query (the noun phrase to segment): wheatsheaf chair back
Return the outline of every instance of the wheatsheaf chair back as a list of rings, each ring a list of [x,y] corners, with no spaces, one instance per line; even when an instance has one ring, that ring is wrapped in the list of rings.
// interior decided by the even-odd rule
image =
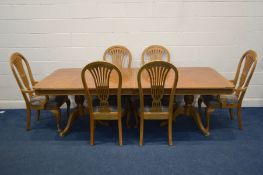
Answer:
[[[170,62],[170,54],[168,50],[163,46],[159,45],[152,45],[150,46],[145,49],[144,50],[141,57],[141,61],[142,65],[143,65],[148,62],[153,61],[160,60]]]
[[[112,63],[118,67],[119,68],[131,68],[131,64],[132,58],[131,52],[125,47],[120,45],[115,45],[110,47],[104,52],[103,59],[105,61],[107,61]]]
[[[239,104],[240,103],[242,103],[242,101],[248,86],[253,74],[256,67],[257,61],[257,56],[256,52],[252,50],[249,50],[243,54],[238,65],[237,71],[234,79],[233,82],[235,85],[235,92],[238,97]]]
[[[153,61],[148,63],[141,67],[138,73],[137,79],[138,83],[140,100],[140,112],[139,110],[140,116],[140,145],[144,144],[143,143],[143,120],[168,120],[168,139],[169,145],[172,145],[172,119],[174,102],[174,98],[178,80],[178,73],[177,68],[173,65],[167,62],[163,61]],[[144,99],[146,94],[144,92],[145,87],[144,86],[146,78],[150,80],[150,94],[152,98],[152,103],[150,107],[145,106]],[[168,107],[163,105],[162,102],[165,92],[165,86],[168,80],[172,82],[168,83],[172,85],[170,95]],[[167,79],[168,74],[173,74],[173,78]]]
[[[22,54],[18,53],[15,53],[11,55],[10,62],[11,69],[19,87],[22,93],[22,94],[27,106],[29,103],[30,99],[34,94],[32,87],[33,86],[37,83],[34,79],[32,73],[31,69],[28,62],[24,56]]]
[[[94,143],[94,127],[95,129],[94,120],[118,120],[119,136],[119,144],[122,145],[122,132],[121,119],[122,115],[121,102],[121,96],[122,78],[121,73],[117,67],[113,64],[107,62],[101,61],[96,61],[98,62],[93,62],[85,66],[82,71],[81,76],[86,95],[88,104],[88,108],[90,115],[90,144],[93,145]],[[115,72],[114,77],[115,81],[117,78],[117,109],[109,104],[109,97],[110,93],[109,89],[111,76],[113,76],[113,72]],[[88,82],[86,80],[86,76],[89,72],[93,78],[96,88],[96,95],[99,100],[99,105],[93,104],[93,97],[88,86]]]

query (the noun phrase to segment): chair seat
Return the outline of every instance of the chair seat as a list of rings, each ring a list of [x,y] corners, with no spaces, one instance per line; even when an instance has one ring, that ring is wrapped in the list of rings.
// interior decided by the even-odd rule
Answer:
[[[117,112],[117,106],[116,102],[117,104],[116,100],[117,102],[116,96],[110,96],[109,101],[109,105],[108,109],[105,109],[107,110],[103,111],[99,105],[99,101],[98,97],[94,96],[93,97],[93,112],[113,112]],[[85,99],[84,105],[87,109],[88,105],[87,102]],[[124,112],[124,110],[125,109],[121,108],[121,112]]]
[[[95,120],[118,120],[118,116],[119,114],[117,110],[117,107],[115,106],[110,106],[105,110],[106,109],[101,109],[101,107],[100,106],[97,106],[93,107],[93,116]],[[125,110],[121,109],[121,113],[120,116],[123,117],[123,113],[124,111]]]
[[[161,120],[168,119],[169,114],[168,109],[168,107],[166,106],[162,106],[161,109],[162,110],[154,111],[151,106],[145,106],[144,109],[143,113],[144,117],[144,119],[149,120]],[[141,117],[141,115],[138,116]]]
[[[229,105],[233,104],[237,104],[238,102],[238,97],[234,94],[230,94],[232,95],[220,95],[220,98],[217,97],[219,96],[213,95],[202,95],[203,100],[204,100],[207,105],[212,105],[212,106],[224,104]]]
[[[103,109],[99,106],[94,106],[93,108],[93,112],[119,112],[117,110],[117,106],[110,106],[105,110]],[[121,112],[124,112],[124,110],[122,107]]]
[[[44,107],[47,108],[56,108],[61,106],[64,102],[68,100],[68,97],[66,96],[49,96],[49,100],[48,101],[45,105]],[[44,96],[33,96],[30,100],[30,102],[31,106],[36,107],[41,107],[41,104],[42,106],[46,99],[46,97]]]
[[[154,111],[151,106],[144,106],[144,112],[168,112],[168,106],[161,106],[161,110],[159,111]]]

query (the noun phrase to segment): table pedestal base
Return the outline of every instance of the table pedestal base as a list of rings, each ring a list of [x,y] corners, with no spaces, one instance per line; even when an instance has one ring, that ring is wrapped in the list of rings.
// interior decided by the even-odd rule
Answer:
[[[62,137],[66,136],[64,135],[69,131],[72,126],[73,122],[75,121],[78,116],[84,116],[88,113],[83,105],[84,101],[84,96],[78,95],[75,96],[75,101],[77,105],[71,114],[69,118],[66,126],[64,130],[60,132],[60,136]]]
[[[175,121],[177,116],[180,115],[185,115],[192,116],[194,120],[199,128],[203,135],[208,136],[209,136],[209,132],[205,129],[202,123],[199,113],[193,105],[194,97],[194,95],[185,95],[184,97],[185,105],[177,108],[173,115],[173,120]],[[76,96],[75,97],[75,101],[77,105],[72,113],[69,118],[66,126],[64,130],[60,132],[60,136],[63,137],[66,135],[72,126],[73,122],[75,121],[77,117],[82,116],[84,116],[89,113],[88,112],[83,105],[84,101],[84,96],[78,95]],[[104,122],[100,123],[103,125],[107,125],[107,123],[102,123]]]
[[[174,113],[173,116],[173,121],[175,121],[177,116],[179,115],[183,115],[192,116],[195,122],[200,130],[204,136],[209,136],[209,132],[207,131],[203,125],[202,120],[201,122],[201,118],[199,114],[199,113],[193,105],[194,99],[194,95],[185,95],[184,97],[185,105],[177,108]]]
[[[86,110],[88,109],[83,106],[83,104],[85,99],[84,96],[80,95],[76,95],[75,97],[75,101],[77,105],[71,114],[69,118],[66,126],[64,130],[60,132],[59,136],[63,137],[67,134],[70,129],[71,129],[72,125],[76,119],[80,116],[84,117],[84,116],[88,115],[89,112]],[[95,126],[96,128],[96,123],[97,123],[103,126],[109,126],[109,123],[108,123],[104,121],[96,121]]]

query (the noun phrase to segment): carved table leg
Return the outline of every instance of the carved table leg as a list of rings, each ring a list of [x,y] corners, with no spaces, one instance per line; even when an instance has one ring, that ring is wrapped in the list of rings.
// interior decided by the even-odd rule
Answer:
[[[71,114],[68,120],[67,124],[65,128],[61,133],[60,131],[60,135],[61,137],[65,136],[65,134],[69,131],[72,126],[72,125],[75,120],[79,115],[84,116],[85,114],[86,113],[83,105],[84,101],[84,96],[78,95],[75,96],[75,101],[77,105],[74,110]]]
[[[204,136],[209,136],[209,132],[205,129],[201,120],[199,113],[193,105],[194,99],[194,95],[185,95],[184,97],[185,105],[181,107],[177,107],[179,108],[174,112],[173,119],[175,122],[177,115],[183,114],[184,115],[192,116],[198,127]]]

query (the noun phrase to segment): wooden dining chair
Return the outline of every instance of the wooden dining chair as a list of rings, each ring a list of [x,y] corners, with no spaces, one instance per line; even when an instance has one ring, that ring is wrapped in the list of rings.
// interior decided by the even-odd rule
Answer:
[[[170,54],[168,50],[163,46],[159,45],[152,45],[148,47],[144,49],[144,50],[141,56],[141,64],[143,65],[148,62],[152,61],[159,60],[170,62]]]
[[[241,114],[242,102],[244,97],[250,81],[256,67],[257,61],[257,56],[256,52],[252,50],[249,50],[243,54],[238,65],[234,80],[230,80],[235,86],[234,93],[230,95],[201,95],[199,99],[198,98],[198,103],[199,111],[201,111],[201,105],[204,101],[205,106],[206,106],[205,110],[206,122],[206,129],[209,130],[211,113],[217,108],[225,108],[229,109],[230,116],[232,121],[234,118],[234,113],[233,109],[237,108],[237,115],[238,119],[239,129],[243,129]]]
[[[141,67],[138,73],[137,78],[139,90],[140,104],[139,114],[140,118],[140,145],[143,145],[144,125],[144,120],[164,120],[168,122],[168,141],[169,145],[172,145],[172,120],[174,104],[174,98],[178,80],[178,73],[177,68],[173,65],[167,62],[163,61],[154,61],[148,63]],[[165,106],[161,103],[164,96],[164,88],[167,82],[167,81],[171,81],[172,83],[171,91],[168,106]],[[145,105],[145,99],[144,101],[145,96],[143,88],[145,88],[145,78],[148,77],[150,84],[150,92],[152,100],[150,106]],[[168,80],[167,78],[168,73],[173,73],[174,77]]]
[[[37,118],[37,120],[39,120],[40,114],[40,110],[48,110],[52,112],[55,116],[57,123],[57,127],[58,131],[60,131],[60,127],[61,113],[60,107],[65,103],[67,104],[67,112],[69,116],[70,108],[70,101],[67,96],[37,96],[34,91],[33,86],[38,83],[36,82],[34,78],[29,64],[27,60],[22,54],[18,53],[15,53],[11,55],[10,62],[11,69],[19,87],[21,91],[23,97],[26,104],[26,129],[30,131],[31,114],[31,110],[36,110]]]
[[[132,56],[130,51],[124,46],[119,45],[115,45],[110,47],[104,52],[103,59],[105,61],[107,61],[112,63],[118,67],[119,69],[124,68],[131,68]]]
[[[106,61],[110,62],[117,66],[120,69],[127,68],[131,68],[132,56],[131,51],[130,53],[129,49],[124,46],[120,45],[116,45],[112,46],[107,49],[106,50],[103,55],[103,60]],[[137,116],[136,111],[133,104],[131,104],[135,101],[133,97],[123,96],[122,101],[127,101],[125,107],[125,114],[123,115],[127,116],[126,123],[127,128],[130,128],[131,126],[131,114],[134,113],[135,117],[135,126],[139,125],[138,124],[138,117],[135,116]],[[109,97],[112,98],[112,96]]]
[[[101,61],[96,61],[98,62],[93,62],[85,66],[82,71],[81,76],[87,99],[87,103],[90,116],[90,144],[94,146],[94,137],[95,125],[95,121],[102,120],[118,120],[119,138],[119,145],[123,145],[122,138],[122,115],[121,100],[121,96],[122,78],[120,70],[113,64],[107,62]],[[117,106],[114,106],[109,103],[109,95],[110,97],[109,89],[110,77],[115,75],[114,79],[118,79],[117,82]],[[93,98],[88,87],[88,82],[86,81],[86,77],[87,71],[92,75],[96,88],[96,96],[99,100],[99,104],[94,106],[93,102]],[[116,71],[116,74],[111,74]]]
[[[170,63],[170,54],[168,50],[164,46],[158,45],[152,45],[146,48],[145,48],[141,56],[141,64],[143,65],[148,62],[151,61],[160,60],[165,61]],[[176,101],[179,101],[181,103],[183,96],[179,96],[177,95],[174,99],[175,107],[178,106]],[[163,101],[166,101],[164,102],[169,103],[169,96],[165,95]],[[166,120],[165,122],[161,122],[161,126],[162,126],[166,125]],[[150,97],[146,95],[145,98],[149,99]]]

